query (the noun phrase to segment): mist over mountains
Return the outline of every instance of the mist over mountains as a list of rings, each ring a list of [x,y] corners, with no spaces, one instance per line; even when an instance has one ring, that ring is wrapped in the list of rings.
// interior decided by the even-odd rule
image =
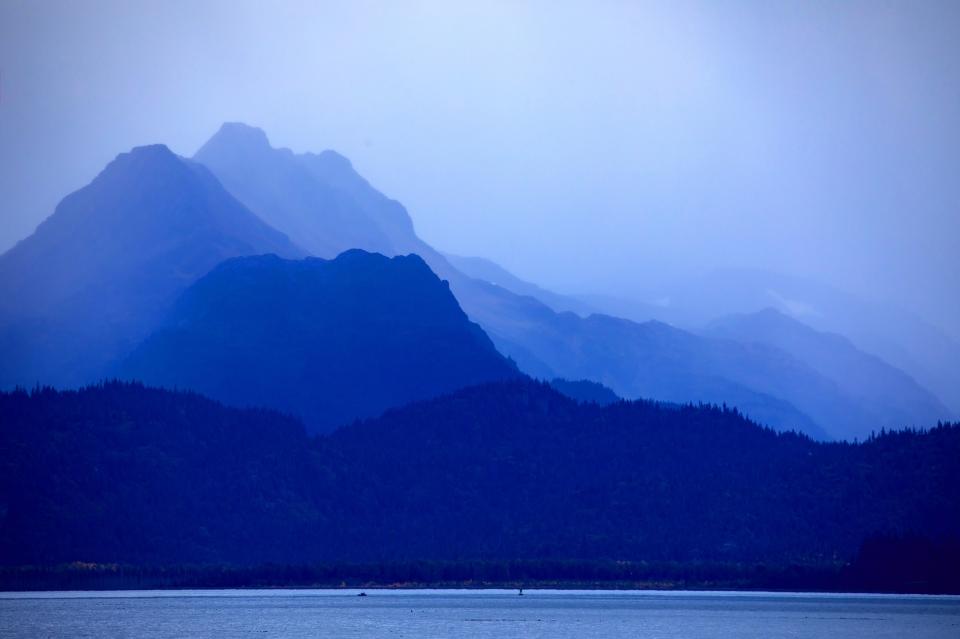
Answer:
[[[411,219],[403,206],[379,193],[354,171],[348,159],[331,150],[317,154],[295,154],[287,149],[273,149],[262,130],[239,123],[226,123],[192,158],[209,168],[230,192],[267,223],[286,232],[314,256],[331,258],[346,250],[358,248],[391,256],[419,251],[423,246],[415,236]]]
[[[323,430],[410,400],[428,397],[502,374],[502,364],[483,363],[446,385],[413,378],[403,382],[430,391],[393,393],[399,378],[418,368],[409,354],[379,378],[366,355],[350,359],[346,348],[330,358],[329,346],[312,353],[304,344],[318,344],[323,315],[345,300],[318,290],[312,296],[286,279],[308,268],[289,264],[274,273],[286,286],[226,283],[223,270],[197,282],[225,258],[273,253],[290,259],[310,255],[331,259],[356,247],[390,257],[416,253],[448,286],[459,306],[524,373],[543,379],[589,380],[605,385],[620,397],[729,405],[776,429],[801,431],[820,439],[861,439],[881,428],[929,425],[954,414],[907,373],[847,343],[835,354],[837,343],[790,319],[789,328],[807,338],[804,342],[773,333],[758,336],[753,327],[720,323],[695,332],[653,320],[638,322],[599,313],[611,301],[600,297],[586,301],[555,293],[519,279],[488,260],[445,255],[419,239],[405,207],[376,190],[335,151],[298,154],[271,146],[264,131],[238,123],[227,123],[188,161],[159,146],[141,147],[113,161],[91,185],[68,197],[36,233],[0,258],[0,284],[7,300],[24,300],[4,308],[0,341],[8,353],[1,371],[4,385],[46,383],[77,385],[115,374],[208,393],[231,404],[258,404],[296,413]],[[366,336],[370,354],[382,329],[364,322],[379,316],[400,321],[402,306],[376,307],[386,289],[371,288],[366,307],[355,306],[337,325]],[[421,332],[407,344],[427,343],[436,310],[427,306],[419,317]],[[345,388],[366,382],[375,399],[364,410]],[[335,386],[349,411],[339,412],[319,398]],[[231,308],[213,282],[253,306]],[[251,365],[272,353],[275,377]],[[334,372],[349,361],[356,371],[339,379]],[[287,339],[288,359],[278,356],[276,339]],[[732,296],[716,309],[750,305]],[[434,362],[436,372],[460,360],[453,358]],[[267,270],[284,262],[244,262]],[[410,288],[406,302],[416,307],[416,293]],[[642,316],[635,306],[624,315]]]
[[[955,363],[960,357],[960,343],[938,328],[925,321],[911,310],[861,298],[818,281],[755,269],[723,269],[677,284],[660,286],[644,292],[645,303],[630,298],[590,295],[581,297],[583,301],[611,313],[632,319],[656,319],[697,331],[717,318],[732,314],[753,313],[768,308],[774,308],[818,330],[843,335],[865,352],[876,355],[906,372],[919,383],[930,390],[956,414],[960,412],[960,373]]]
[[[844,393],[858,400],[874,414],[868,419],[880,427],[887,429],[931,423],[944,418],[950,412],[937,398],[904,372],[888,364],[878,357],[863,352],[841,335],[817,331],[774,309],[766,309],[756,313],[727,316],[713,321],[704,329],[707,335],[749,343],[765,344],[779,349],[795,357],[837,384]]]
[[[313,227],[304,237],[336,238],[354,231],[325,231],[332,198],[341,216],[348,209],[356,224],[378,229],[364,247],[373,250],[387,246],[418,252],[438,275],[448,280],[463,309],[488,332],[501,351],[513,358],[526,373],[543,378],[594,379],[626,398],[644,397],[672,401],[702,401],[735,404],[774,428],[799,429],[820,437],[864,437],[878,427],[858,398],[847,397],[830,379],[781,350],[715,340],[655,323],[635,323],[601,317],[583,317],[596,311],[589,305],[519,280],[487,260],[443,255],[417,238],[405,209],[378,192],[341,160],[334,163],[338,172],[307,171],[304,167],[319,156],[272,148],[264,132],[237,123],[225,125],[194,157],[207,162],[224,184],[239,184],[238,198],[294,238],[301,224]],[[924,423],[933,415],[947,419],[951,413],[942,407],[940,412],[925,409],[909,417],[911,424]],[[321,255],[330,248],[328,242],[305,243],[306,250]],[[274,189],[275,182],[296,185],[287,190]],[[295,215],[296,225],[284,226]],[[276,211],[290,211],[286,218]]]

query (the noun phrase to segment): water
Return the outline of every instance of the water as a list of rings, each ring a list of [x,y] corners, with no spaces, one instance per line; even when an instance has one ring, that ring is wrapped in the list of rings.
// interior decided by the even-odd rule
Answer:
[[[960,638],[960,597],[625,591],[562,591],[528,590],[522,598],[514,591],[369,590],[367,598],[347,590],[235,590],[231,591],[179,591],[20,593],[0,593],[0,637],[29,637],[46,638],[121,637],[156,639],[195,637],[356,638],[516,637],[585,638],[595,637],[666,638],[767,638],[778,637],[847,639],[852,638]]]

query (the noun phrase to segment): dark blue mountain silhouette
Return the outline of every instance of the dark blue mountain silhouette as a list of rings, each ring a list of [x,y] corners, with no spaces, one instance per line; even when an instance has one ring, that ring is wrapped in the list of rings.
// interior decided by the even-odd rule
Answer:
[[[431,397],[476,383],[519,376],[514,366],[499,354],[481,328],[468,320],[447,287],[417,255],[390,258],[356,249],[329,260],[314,258],[293,262],[273,256],[238,258],[223,263],[181,294],[164,326],[137,348],[120,368],[120,375],[158,385],[195,390],[232,405],[271,407],[302,416],[311,430],[326,431],[360,417],[376,416],[387,408]]]
[[[33,234],[0,257],[0,385],[45,383],[74,384],[98,378],[109,362],[128,351],[153,327],[177,294],[224,259],[240,255],[278,253],[292,258],[303,254],[285,235],[268,226],[230,195],[204,166],[174,155],[163,145],[139,147],[118,156],[89,185],[67,196]]]

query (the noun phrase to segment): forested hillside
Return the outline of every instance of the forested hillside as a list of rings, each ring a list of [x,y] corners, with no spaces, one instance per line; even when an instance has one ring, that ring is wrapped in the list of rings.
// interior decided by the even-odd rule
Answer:
[[[297,421],[268,411],[231,409],[196,395],[114,383],[68,392],[44,390],[0,394],[0,562],[11,565],[77,562],[160,564],[434,560],[605,560],[699,562],[707,561],[825,564],[851,559],[869,536],[914,534],[934,541],[960,535],[960,427],[945,424],[926,432],[887,433],[860,444],[815,442],[802,435],[777,433],[753,424],[734,411],[711,407],[665,406],[647,402],[579,403],[538,382],[516,381],[479,386],[389,412],[381,418],[353,424],[329,436],[309,438]]]

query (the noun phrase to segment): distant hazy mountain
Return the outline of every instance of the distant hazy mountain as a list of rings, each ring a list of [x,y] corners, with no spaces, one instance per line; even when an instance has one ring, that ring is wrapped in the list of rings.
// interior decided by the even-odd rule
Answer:
[[[744,343],[761,343],[776,347],[796,357],[836,383],[846,394],[860,401],[861,405],[873,415],[873,422],[877,427],[894,428],[925,426],[950,419],[951,413],[936,397],[916,383],[909,375],[874,356],[857,349],[848,339],[836,334],[818,331],[774,309],[766,309],[757,313],[733,315],[711,322],[705,331],[709,336],[731,339]]]
[[[348,249],[359,248],[389,256],[419,251],[421,244],[414,234],[413,225],[405,209],[370,186],[352,167],[349,160],[334,152],[295,154],[288,149],[273,149],[262,130],[239,123],[227,123],[195,154],[194,159],[208,167],[231,193],[269,224],[285,232],[314,256],[331,258]]]
[[[706,338],[657,322],[637,323],[598,314],[583,319],[570,313],[557,314],[531,298],[516,298],[512,307],[496,309],[501,317],[522,317],[525,321],[490,320],[488,332],[501,351],[514,359],[523,370],[547,367],[553,376],[599,381],[626,399],[640,397],[676,402],[700,401],[735,406],[759,421],[779,429],[796,429],[819,438],[865,436],[875,428],[867,411],[839,389],[837,385],[787,353],[765,345],[744,345],[728,340]]]
[[[836,436],[866,436],[876,428],[896,428],[908,425],[927,425],[952,418],[954,413],[942,404],[939,399],[900,370],[877,357],[861,351],[840,335],[829,335],[808,329],[803,340],[800,335],[772,334],[776,331],[771,325],[765,339],[747,339],[753,330],[762,330],[755,322],[736,331],[731,323],[720,320],[699,333],[709,337],[729,338],[742,342],[757,342],[783,350],[814,369],[822,376],[838,384],[847,404],[856,403],[857,422],[842,429],[826,426]],[[656,319],[687,326],[699,326],[701,318],[677,304],[697,306],[665,297],[654,304],[605,295],[563,296],[520,279],[490,260],[444,254],[450,263],[468,276],[540,301],[556,311],[571,311],[584,316],[594,313],[600,308],[613,315],[637,320],[640,324]],[[706,401],[719,401],[718,397],[725,396],[728,403],[736,404],[757,418],[779,426],[785,422],[779,413],[790,410],[770,396],[755,395],[738,383],[737,387],[724,386],[720,393],[699,393],[696,398]],[[547,379],[554,371],[524,337],[520,337],[504,347],[528,372]],[[782,319],[780,330],[789,332],[788,321],[795,330],[807,327],[775,309],[769,309],[765,320]],[[806,309],[770,290],[765,294],[771,303],[778,302],[787,310],[803,314]],[[711,299],[714,308],[725,308],[727,304],[748,304],[747,299]],[[492,333],[500,335],[497,318],[478,314]],[[947,337],[940,335],[941,345],[949,352],[951,348]],[[804,410],[818,412],[803,402]],[[467,302],[465,306],[471,310],[478,307]],[[766,315],[759,312],[756,317],[759,321]],[[679,393],[691,399],[684,388]],[[849,307],[850,303],[846,301],[840,307]],[[725,370],[720,376],[731,377]],[[933,328],[925,332],[934,336]],[[665,396],[671,397],[676,389]]]
[[[48,566],[76,562],[152,564],[364,562],[467,560],[682,561],[701,566],[712,561],[833,566],[851,559],[865,539],[875,534],[914,534],[936,539],[960,535],[960,426],[919,433],[888,434],[858,445],[821,443],[760,428],[732,411],[693,407],[665,407],[643,402],[619,402],[606,407],[573,401],[543,384],[521,380],[480,386],[387,412],[383,417],[347,426],[326,437],[308,438],[299,423],[270,411],[229,409],[202,397],[113,383],[75,392],[0,393],[0,564]]]
[[[647,293],[648,303],[598,296],[589,296],[581,299],[607,312],[636,320],[657,319],[697,331],[714,319],[732,314],[752,313],[767,308],[774,308],[818,330],[841,334],[849,339],[857,348],[874,355],[907,373],[941,400],[955,415],[960,414],[960,342],[907,310],[883,303],[865,300],[813,280],[754,269],[720,269],[683,283]]]
[[[444,253],[443,255],[450,264],[461,273],[472,279],[490,283],[518,295],[533,297],[547,305],[556,312],[570,311],[584,316],[598,311],[596,308],[575,297],[562,295],[521,279],[511,273],[498,264],[488,259],[480,257],[466,257]]]
[[[313,431],[327,431],[355,419],[377,415],[385,409],[482,382],[519,376],[514,366],[500,355],[480,327],[470,322],[447,287],[417,255],[390,258],[353,249],[330,261],[317,258],[291,262],[274,256],[238,258],[223,263],[183,293],[163,327],[136,349],[120,369],[121,375],[155,385],[191,389],[232,405],[270,407],[301,416]]]
[[[266,135],[261,129],[240,123],[227,123],[195,154],[194,159],[208,167],[237,198],[263,219],[296,240],[310,254],[317,257],[332,258],[344,251],[355,248],[380,253],[389,257],[414,253],[422,257],[439,276],[448,280],[462,304],[473,280],[453,267],[446,258],[416,235],[411,218],[401,204],[379,192],[354,170],[348,159],[333,151],[295,154],[288,149],[272,147]]]
[[[291,257],[303,254],[282,234],[264,223],[229,194],[205,167],[172,154],[164,145],[138,147],[117,157],[87,186],[67,196],[35,232],[0,257],[0,385],[47,383],[72,384],[97,378],[106,363],[121,354],[142,338],[177,294],[219,262],[230,257],[271,252]]]

